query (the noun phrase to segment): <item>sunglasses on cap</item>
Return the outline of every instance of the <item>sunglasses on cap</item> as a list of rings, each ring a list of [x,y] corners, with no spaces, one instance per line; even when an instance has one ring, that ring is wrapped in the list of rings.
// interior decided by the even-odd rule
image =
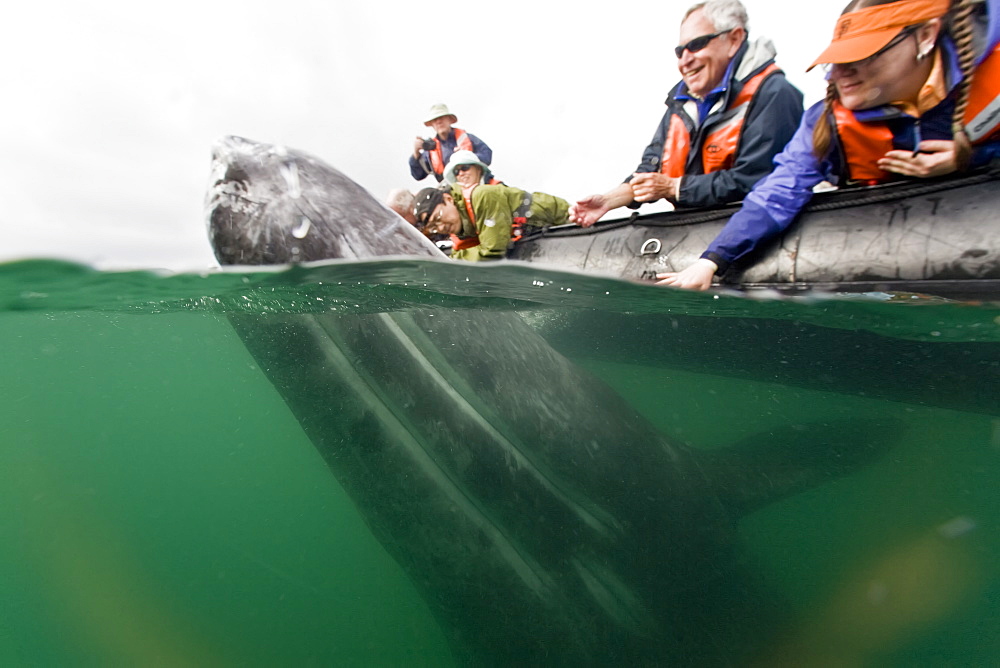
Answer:
[[[439,205],[425,217],[422,227],[423,227],[425,231],[431,231],[430,228],[434,228],[442,222],[444,207]]]
[[[421,229],[431,221],[431,216],[443,201],[444,195],[443,191],[435,188],[426,188],[418,193],[416,197],[416,201],[413,212],[418,229]],[[440,213],[437,218],[440,220]]]
[[[431,232],[434,227],[442,222],[444,207],[438,206],[433,210],[428,212],[417,219],[416,228],[425,233]]]
[[[845,63],[828,63],[822,65],[823,71],[829,74],[835,65],[840,65],[844,67],[862,68],[875,62],[883,55],[903,42],[909,37],[915,34],[920,25],[914,25],[904,29],[894,38],[882,48],[872,55],[857,61]]]
[[[711,41],[724,34],[731,32],[734,29],[730,29],[712,34],[700,36],[691,40],[687,43],[682,45],[676,46],[674,50],[677,58],[681,58],[685,50],[693,54],[705,49]]]

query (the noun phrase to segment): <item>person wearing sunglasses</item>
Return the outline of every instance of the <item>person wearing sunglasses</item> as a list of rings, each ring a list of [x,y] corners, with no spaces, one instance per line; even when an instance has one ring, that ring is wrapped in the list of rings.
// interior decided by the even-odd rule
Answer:
[[[898,179],[936,177],[985,164],[1000,156],[1000,0],[856,0],[846,7],[836,26],[831,42],[812,65],[827,65],[829,85],[826,97],[807,111],[795,136],[775,161],[775,171],[759,183],[698,260],[681,271],[659,274],[661,284],[703,290],[735,262],[751,255],[760,244],[785,230],[810,200],[815,186],[825,180],[840,187],[872,185]]]
[[[519,230],[524,226],[540,226],[567,224],[569,204],[566,200],[541,192],[530,193],[520,189],[503,185],[475,185],[467,196],[463,194],[462,185],[457,182],[449,188],[425,188],[416,194],[413,214],[417,221],[415,226],[429,237],[448,234],[452,239],[452,259],[471,261],[493,260],[505,258],[511,242],[519,236]]]
[[[459,150],[453,153],[444,171],[444,181],[449,185],[459,184],[462,189],[464,195],[470,193],[472,189],[480,185],[497,185],[502,183],[492,175],[488,166],[478,158],[478,156],[470,151]]]
[[[474,152],[487,166],[492,162],[492,151],[486,143],[474,135],[454,126],[458,119],[451,113],[446,105],[440,103],[431,106],[424,125],[434,130],[435,136],[427,140],[417,135],[409,161],[411,176],[419,182],[432,174],[438,182],[442,182],[445,167],[455,151],[462,150]]]
[[[737,0],[711,0],[692,5],[681,22],[679,43],[673,50],[682,79],[670,92],[666,101],[667,109],[635,172],[623,183],[604,194],[592,195],[575,203],[571,211],[572,221],[588,227],[613,208],[667,199],[677,207],[709,207],[739,201],[749,192],[753,185],[771,171],[773,158],[783,148],[798,126],[802,112],[802,94],[789,83],[774,61],[776,52],[770,39],[748,40],[748,21],[745,7]]]

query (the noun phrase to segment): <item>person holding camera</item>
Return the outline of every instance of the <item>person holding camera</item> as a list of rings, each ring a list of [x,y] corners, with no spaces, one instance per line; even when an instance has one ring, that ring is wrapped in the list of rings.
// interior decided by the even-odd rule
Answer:
[[[571,221],[588,228],[611,209],[664,199],[679,207],[710,207],[742,200],[755,184],[772,170],[772,161],[794,134],[803,112],[802,95],[787,79],[774,62],[775,48],[768,38],[748,39],[748,13],[739,0],[710,0],[692,5],[681,23],[679,44],[674,50],[682,80],[671,90],[666,101],[667,109],[635,172],[623,183],[606,193],[593,195],[578,201],[571,209]]]
[[[474,135],[454,126],[458,118],[449,111],[447,105],[439,103],[431,107],[424,125],[435,130],[435,136],[427,139],[418,136],[414,143],[413,153],[408,160],[412,177],[419,181],[432,174],[439,183],[443,180],[445,168],[454,152],[458,150],[472,151],[484,164],[489,165],[492,160],[492,151],[487,144]]]

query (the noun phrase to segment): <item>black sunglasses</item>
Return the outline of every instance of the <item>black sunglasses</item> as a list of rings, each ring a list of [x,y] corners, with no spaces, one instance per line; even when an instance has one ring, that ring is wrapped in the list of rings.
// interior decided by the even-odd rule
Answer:
[[[675,47],[674,51],[678,59],[681,58],[685,50],[693,54],[698,52],[707,47],[712,40],[724,34],[731,32],[733,29],[723,31],[698,37],[691,40],[686,44]]]
[[[903,30],[885,46],[872,55],[860,60],[846,63],[841,63],[840,66],[859,68],[869,65],[877,61],[880,57],[900,44],[912,35],[914,35],[919,27],[918,25],[908,27]],[[825,72],[829,73],[835,64],[823,64],[823,68]]]
[[[455,171],[458,172],[464,172],[469,170],[476,165],[467,164],[463,164],[455,167]]]

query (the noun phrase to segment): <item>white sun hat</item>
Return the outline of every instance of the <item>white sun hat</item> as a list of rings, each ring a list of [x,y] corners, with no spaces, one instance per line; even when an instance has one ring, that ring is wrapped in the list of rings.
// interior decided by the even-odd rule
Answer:
[[[480,167],[484,177],[489,171],[489,167],[484,163],[471,151],[464,150],[460,150],[454,152],[444,170],[444,178],[447,183],[452,184],[457,183],[456,172],[456,168],[461,165],[472,165]]]
[[[428,127],[433,120],[441,117],[450,116],[452,124],[456,123],[458,119],[455,115],[451,113],[446,105],[442,103],[438,103],[431,106],[424,124]]]

